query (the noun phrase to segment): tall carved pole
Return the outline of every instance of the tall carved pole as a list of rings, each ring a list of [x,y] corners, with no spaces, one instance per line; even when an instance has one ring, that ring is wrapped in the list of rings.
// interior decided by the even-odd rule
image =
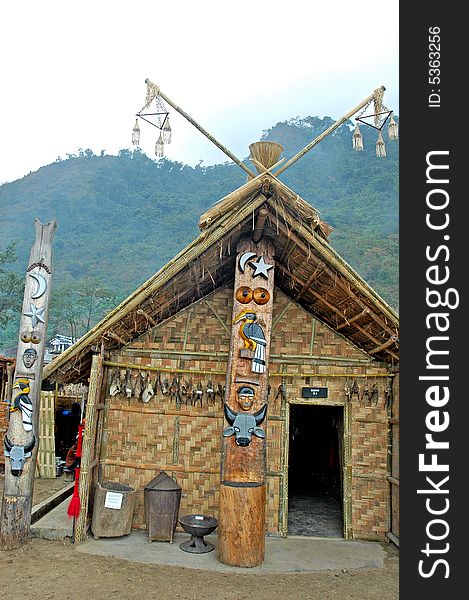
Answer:
[[[242,567],[252,567],[263,563],[265,547],[266,452],[264,422],[266,417],[268,394],[268,372],[274,281],[274,267],[273,244],[262,238],[257,244],[250,240],[242,240],[238,245],[234,290],[233,319],[224,408],[227,425],[223,432],[219,515],[218,558],[224,564]]]
[[[10,417],[9,426],[4,439],[5,453],[5,476],[0,527],[0,547],[5,550],[17,549],[28,540],[30,526],[35,469],[38,446],[37,434],[38,428],[40,395],[51,283],[52,240],[56,227],[56,220],[44,225],[36,219],[34,224],[36,236],[31,251],[27,270],[16,361],[16,367],[10,401]]]

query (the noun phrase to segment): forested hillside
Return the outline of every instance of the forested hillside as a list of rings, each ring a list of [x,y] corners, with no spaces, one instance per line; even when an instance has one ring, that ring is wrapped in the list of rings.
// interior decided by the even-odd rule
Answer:
[[[116,302],[123,298],[150,276],[197,235],[197,219],[211,204],[245,182],[245,173],[232,163],[195,168],[165,159],[152,160],[139,151],[121,150],[117,156],[95,155],[89,150],[80,150],[19,180],[0,186],[0,258],[10,242],[16,242],[17,261],[4,264],[0,264],[0,277],[7,277],[9,271],[24,272],[34,234],[33,221],[35,216],[44,222],[56,217],[58,226],[54,244],[54,295],[50,334],[57,330],[67,335],[80,335]],[[350,127],[343,125],[282,175],[283,181],[320,211],[322,218],[334,227],[330,240],[335,249],[395,308],[398,301],[398,143],[386,141],[388,157],[380,160],[375,157],[376,131],[362,126],[365,150],[359,153],[352,151]],[[287,158],[293,155],[332,123],[330,118],[310,117],[279,123],[266,132],[263,137],[283,144]],[[0,348],[16,340],[15,320],[9,318],[5,324],[0,321]],[[11,297],[11,308],[4,304],[4,314],[15,315],[16,305]]]

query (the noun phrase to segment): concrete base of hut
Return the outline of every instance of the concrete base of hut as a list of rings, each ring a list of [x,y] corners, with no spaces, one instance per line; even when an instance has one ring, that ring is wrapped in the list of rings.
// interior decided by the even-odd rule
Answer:
[[[240,568],[227,566],[217,561],[216,552],[197,555],[188,554],[179,548],[179,544],[189,539],[187,534],[176,533],[174,543],[160,542],[148,543],[148,534],[143,531],[132,531],[129,536],[96,540],[89,539],[78,546],[76,551],[92,555],[107,556],[140,563],[155,564],[220,572],[270,573],[292,573],[365,568],[378,568],[383,566],[385,555],[383,544],[375,542],[353,541],[326,539],[266,537],[265,561],[262,565],[251,568]],[[218,539],[215,534],[204,538],[217,545]]]

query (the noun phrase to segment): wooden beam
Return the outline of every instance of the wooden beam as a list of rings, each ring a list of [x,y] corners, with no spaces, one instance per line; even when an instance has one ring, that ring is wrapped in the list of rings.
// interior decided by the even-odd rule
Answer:
[[[150,324],[154,327],[158,324],[157,323],[153,317],[143,309],[141,308],[136,311],[137,313],[138,314],[144,316]]]
[[[363,311],[358,314],[345,321],[337,326],[336,329],[338,331],[345,327],[350,325],[352,324],[366,315],[369,314],[370,310],[366,307]]]
[[[261,206],[258,212],[256,221],[252,235],[252,239],[256,244],[260,241],[269,212],[268,208]]]
[[[190,264],[190,271],[196,292],[197,298],[200,298],[202,294],[201,293],[200,289],[199,278],[196,272],[196,270],[194,262]]]
[[[325,266],[323,262],[319,262],[316,267],[314,271],[303,286],[299,293],[296,295],[295,299],[296,303],[307,290],[308,290],[312,283],[316,278],[322,271],[324,267]]]
[[[106,331],[103,335],[110,338],[115,340],[119,342],[120,344],[125,345],[129,342],[114,332],[110,331]]]
[[[387,341],[376,347],[368,351],[369,354],[374,354],[381,351],[386,349],[397,341],[398,337],[397,335],[392,335]]]
[[[220,324],[229,336],[231,334],[231,330],[229,329],[216,311],[211,304],[206,298],[204,301],[207,306]]]
[[[80,512],[76,522],[75,533],[75,545],[86,540],[86,527],[88,511],[88,505],[90,490],[90,479],[94,450],[93,446],[95,429],[95,417],[96,413],[95,408],[98,403],[102,377],[103,373],[103,356],[94,354],[92,359],[88,395],[86,406],[85,425],[83,437],[83,444],[80,468],[79,490],[80,502]]]

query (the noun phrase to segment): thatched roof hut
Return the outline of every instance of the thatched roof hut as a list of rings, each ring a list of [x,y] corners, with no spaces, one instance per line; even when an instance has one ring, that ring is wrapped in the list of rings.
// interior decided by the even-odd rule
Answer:
[[[218,201],[199,219],[200,235],[74,344],[44,368],[43,377],[49,383],[90,382],[83,461],[89,466],[81,483],[85,501],[98,481],[104,479],[132,485],[139,491],[132,526],[144,528],[143,488],[161,469],[171,473],[183,488],[181,512],[218,515],[219,505],[221,434],[223,427],[223,394],[218,397],[212,391],[223,389],[229,364],[233,296],[238,245],[243,239],[252,244],[268,243],[275,257],[275,271],[269,378],[269,410],[266,422],[267,470],[266,531],[282,535],[291,532],[290,514],[295,491],[291,483],[312,477],[329,481],[329,491],[339,498],[342,535],[348,538],[379,539],[398,536],[398,315],[331,246],[327,239],[332,229],[312,206],[265,169],[235,191]],[[156,387],[155,377],[173,381],[174,394],[162,388],[142,402],[141,374]],[[305,427],[304,440],[318,439],[319,447],[305,451],[295,449]],[[129,393],[114,383],[128,373]],[[200,402],[187,392],[199,384]],[[86,510],[77,534],[83,537]],[[329,459],[318,462],[326,451]],[[387,451],[393,439],[393,455]],[[323,473],[333,470],[333,479]]]

